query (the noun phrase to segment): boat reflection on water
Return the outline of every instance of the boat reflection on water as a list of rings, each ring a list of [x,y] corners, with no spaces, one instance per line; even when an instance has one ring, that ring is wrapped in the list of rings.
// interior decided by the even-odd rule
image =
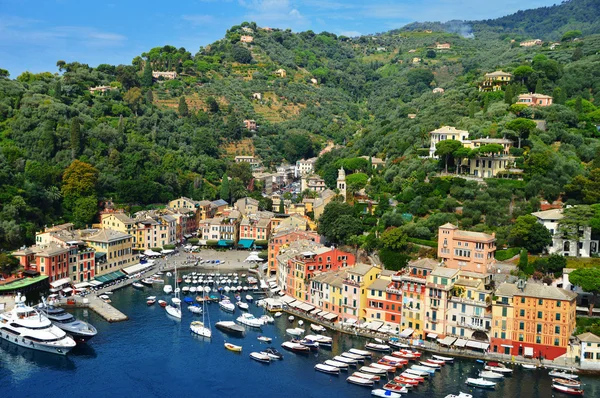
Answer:
[[[19,378],[27,378],[29,373],[38,373],[40,368],[59,371],[72,371],[76,369],[75,363],[68,356],[58,355],[42,351],[22,347],[0,339],[0,368],[10,369],[15,376]],[[94,358],[96,354],[91,347],[85,346],[81,346],[86,351],[92,350]],[[77,347],[71,351],[76,355],[79,350],[75,351]]]

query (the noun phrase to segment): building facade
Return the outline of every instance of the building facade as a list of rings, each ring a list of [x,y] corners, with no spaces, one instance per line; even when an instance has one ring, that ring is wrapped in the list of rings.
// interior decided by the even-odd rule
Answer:
[[[439,227],[438,234],[438,258],[449,268],[459,269],[473,272],[488,273],[489,269],[495,262],[494,254],[496,249],[496,241],[495,234],[490,235],[484,233],[459,230],[457,226],[448,223]]]
[[[552,236],[552,243],[546,249],[549,254],[560,254],[564,256],[583,257],[589,257],[598,253],[599,249],[599,240],[592,240],[592,228],[588,226],[582,228],[578,231],[579,241],[572,239],[568,239],[559,229],[559,223],[563,216],[563,209],[552,209],[544,211],[536,212],[531,214],[536,217],[539,223],[545,226],[550,232]]]

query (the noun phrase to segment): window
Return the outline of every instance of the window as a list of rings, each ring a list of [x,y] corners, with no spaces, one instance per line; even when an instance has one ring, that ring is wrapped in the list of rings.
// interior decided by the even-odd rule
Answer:
[[[560,340],[557,338],[554,339],[554,344],[555,346],[559,346],[560,344]]]
[[[542,319],[543,318],[543,314],[542,311],[538,311],[537,316],[538,319]]]
[[[525,311],[526,310],[522,309],[520,311],[520,316],[523,317],[525,316]]]
[[[520,322],[519,325],[519,330],[524,330],[524,326],[525,326],[524,322]]]
[[[502,316],[505,317],[507,316],[507,309],[508,308],[504,307],[502,309]]]
[[[555,326],[555,334],[560,334],[560,326]]]
[[[539,299],[538,301],[538,305],[543,305],[543,299]]]
[[[524,335],[523,334],[519,334],[519,341],[522,341],[520,342],[524,341]]]
[[[536,330],[538,334],[542,333],[542,324],[537,324],[537,328]]]
[[[557,301],[556,304],[557,307],[561,307],[561,301]]]
[[[541,344],[541,338],[540,336],[536,336],[536,344]]]
[[[555,319],[558,321],[561,319],[561,315],[560,313],[556,313]]]
[[[521,297],[521,303],[525,303],[526,299],[525,301],[525,297]]]

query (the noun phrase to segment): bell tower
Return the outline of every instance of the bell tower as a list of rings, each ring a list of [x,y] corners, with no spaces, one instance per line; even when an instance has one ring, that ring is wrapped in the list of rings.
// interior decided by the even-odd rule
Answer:
[[[344,203],[347,199],[346,194],[346,176],[345,171],[342,166],[338,171],[337,185],[337,189],[339,190],[340,195],[342,195],[344,199]]]

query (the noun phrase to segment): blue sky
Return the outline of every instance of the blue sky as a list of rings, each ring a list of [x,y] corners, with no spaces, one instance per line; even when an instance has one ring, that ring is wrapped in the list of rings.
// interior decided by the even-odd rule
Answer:
[[[14,78],[27,69],[32,72],[50,71],[56,72],[56,61],[62,59],[68,62],[77,61],[95,66],[101,63],[130,64],[132,59],[153,47],[168,44],[185,48],[193,54],[202,46],[221,38],[229,27],[244,21],[254,21],[263,26],[290,28],[294,31],[312,30],[316,32],[326,31],[351,36],[388,31],[414,21],[445,21],[453,19],[471,20],[493,18],[509,14],[521,9],[552,5],[559,0],[532,0],[525,3],[519,0],[506,0],[499,2],[490,2],[483,0],[230,0],[182,0],[172,1],[140,0],[0,0],[0,68],[8,69]]]

